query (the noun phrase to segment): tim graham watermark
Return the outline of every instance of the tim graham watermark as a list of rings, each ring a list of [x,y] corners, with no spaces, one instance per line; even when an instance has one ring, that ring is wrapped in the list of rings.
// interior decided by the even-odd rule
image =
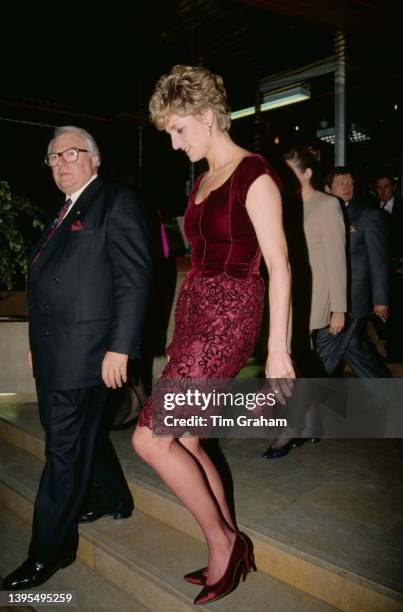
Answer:
[[[195,415],[188,417],[175,417],[172,415],[166,415],[163,420],[165,426],[170,427],[187,427],[191,428],[200,427],[233,427],[237,426],[244,427],[287,427],[288,423],[286,418],[268,418],[261,415],[258,417],[249,417],[245,415],[240,415],[235,418],[229,417],[224,417],[220,415],[210,415],[206,417]]]

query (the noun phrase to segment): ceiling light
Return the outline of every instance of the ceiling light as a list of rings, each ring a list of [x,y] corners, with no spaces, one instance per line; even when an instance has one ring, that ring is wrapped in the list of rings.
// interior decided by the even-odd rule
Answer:
[[[311,95],[309,85],[305,85],[303,86],[297,86],[263,95],[262,101],[260,107],[261,112],[278,108],[306,100],[310,99]],[[251,106],[231,113],[231,119],[233,120],[255,114],[256,110],[256,106]]]
[[[348,136],[350,142],[352,143],[363,142],[371,140],[371,135],[369,130],[354,123],[351,124],[351,129]],[[333,126],[329,128],[322,128],[316,131],[316,137],[323,141],[331,144],[335,144],[335,130]]]

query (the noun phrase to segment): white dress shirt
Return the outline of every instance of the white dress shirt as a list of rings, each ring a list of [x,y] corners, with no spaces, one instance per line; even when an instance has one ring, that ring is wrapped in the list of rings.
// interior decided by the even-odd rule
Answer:
[[[386,211],[390,214],[392,213],[393,209],[394,201],[394,197],[393,197],[385,203],[383,202],[380,203],[380,208],[384,209]]]
[[[77,200],[86,187],[94,180],[97,178],[97,174],[93,174],[87,183],[78,190],[70,195],[66,194],[66,202],[68,198],[72,201],[69,208],[63,220],[67,217],[74,205]]]

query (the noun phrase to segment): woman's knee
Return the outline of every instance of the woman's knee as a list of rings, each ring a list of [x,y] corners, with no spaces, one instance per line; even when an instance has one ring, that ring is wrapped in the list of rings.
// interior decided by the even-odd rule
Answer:
[[[178,440],[192,455],[197,456],[204,456],[205,453],[198,437],[183,437]]]
[[[152,460],[153,456],[162,456],[169,448],[172,442],[172,439],[163,437],[159,438],[157,437],[153,437],[151,430],[146,427],[137,426],[132,437],[132,446],[134,450],[144,461],[149,462]]]
[[[133,434],[132,439],[132,446],[134,451],[142,458],[146,461],[148,443],[147,440],[149,438],[147,430],[147,428],[142,426],[137,426]]]

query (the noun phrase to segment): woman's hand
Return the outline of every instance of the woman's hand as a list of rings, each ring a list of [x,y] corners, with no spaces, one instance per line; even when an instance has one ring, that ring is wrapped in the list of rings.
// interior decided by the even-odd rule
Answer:
[[[270,379],[270,384],[272,389],[280,403],[285,404],[287,397],[291,397],[294,385],[295,373],[291,359],[287,351],[269,351],[265,372],[266,378]]]
[[[329,331],[334,335],[338,335],[343,329],[345,325],[345,313],[343,312],[332,312],[331,315],[329,327]]]

